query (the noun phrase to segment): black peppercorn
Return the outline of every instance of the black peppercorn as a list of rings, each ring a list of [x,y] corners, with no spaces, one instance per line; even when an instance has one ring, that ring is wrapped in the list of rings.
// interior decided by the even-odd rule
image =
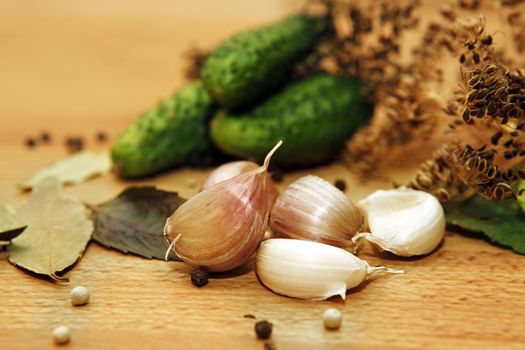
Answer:
[[[107,134],[103,131],[99,131],[96,136],[96,138],[99,142],[103,142],[107,140]]]
[[[274,182],[278,182],[277,183],[282,181],[284,177],[284,173],[282,171],[278,169],[274,169],[271,173],[271,177]]]
[[[205,270],[201,269],[197,269],[191,273],[191,280],[192,284],[199,288],[204,286],[208,284],[208,272]]]
[[[267,339],[271,336],[272,330],[272,326],[273,326],[270,322],[263,320],[265,321],[258,321],[255,325],[255,330],[256,334],[259,339]]]
[[[40,136],[40,140],[44,143],[49,143],[51,140],[51,136],[49,132],[45,131],[43,131]]]
[[[34,148],[36,145],[36,140],[34,138],[30,137],[27,137],[25,141],[25,145],[29,148]]]
[[[264,350],[275,350],[276,348],[274,344],[270,341],[266,342],[265,342],[264,346]]]
[[[340,191],[345,192],[346,188],[346,183],[345,181],[341,179],[337,179],[334,184],[334,186],[340,190]]]
[[[69,151],[74,153],[75,152],[81,151],[84,147],[84,139],[80,137],[68,137],[66,140],[66,145]]]

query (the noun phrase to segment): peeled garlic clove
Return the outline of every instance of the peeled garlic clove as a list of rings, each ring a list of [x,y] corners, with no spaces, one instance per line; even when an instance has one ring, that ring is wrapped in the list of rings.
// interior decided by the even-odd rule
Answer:
[[[344,300],[346,295],[346,290],[357,286],[366,279],[381,272],[396,273],[403,273],[403,271],[395,270],[384,267],[371,267],[367,262],[360,259],[344,249],[316,242],[291,239],[270,239],[261,243],[256,255],[256,272],[261,282],[273,292],[295,298],[322,300],[338,294]]]
[[[201,191],[205,190],[216,184],[232,178],[239,175],[259,168],[259,165],[250,161],[235,161],[226,163],[213,170],[203,184]],[[280,193],[271,178],[270,174],[265,174],[267,183],[267,191],[271,207]]]
[[[297,180],[284,190],[278,198],[271,211],[270,218],[270,228],[274,236],[279,237],[310,240],[342,247],[352,245],[351,238],[362,228],[364,220],[359,208],[342,192],[330,183],[317,176],[309,175]]]
[[[241,265],[251,257],[262,240],[267,227],[269,213],[268,184],[266,180],[267,168],[271,157],[275,151],[283,142],[279,142],[268,154],[262,166],[217,184],[199,193],[180,206],[168,219],[163,233],[173,247],[177,255],[185,262],[191,265],[204,267],[210,271],[224,271],[232,269]]]
[[[433,251],[443,239],[445,231],[445,217],[443,208],[435,197],[425,192],[403,188],[377,191],[359,202],[368,223],[370,233],[362,233],[353,237],[356,241],[363,237],[384,250],[389,251],[399,256],[407,257],[427,254]]]

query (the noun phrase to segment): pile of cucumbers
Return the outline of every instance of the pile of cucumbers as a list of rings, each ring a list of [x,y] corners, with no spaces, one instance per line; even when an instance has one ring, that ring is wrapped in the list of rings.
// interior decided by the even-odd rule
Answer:
[[[235,157],[261,161],[269,150],[281,139],[284,143],[271,161],[285,167],[310,166],[330,161],[337,155],[347,138],[370,116],[372,108],[361,95],[361,83],[356,80],[323,74],[311,76],[301,81],[289,83],[293,67],[308,55],[320,37],[330,31],[329,19],[322,17],[309,17],[300,13],[272,25],[236,34],[209,54],[201,70],[201,79],[192,82],[141,115],[139,119],[128,127],[113,144],[112,157],[116,173],[123,178],[138,178],[154,174],[178,166],[190,164],[192,160],[219,151]]]

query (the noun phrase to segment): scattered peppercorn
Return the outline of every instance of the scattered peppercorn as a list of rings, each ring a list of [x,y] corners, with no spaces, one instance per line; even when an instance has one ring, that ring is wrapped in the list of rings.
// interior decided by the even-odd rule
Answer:
[[[99,131],[96,135],[96,137],[97,141],[101,142],[105,142],[106,141],[108,137],[107,134],[103,131]]]
[[[264,350],[275,350],[276,348],[273,342],[269,341],[265,342],[264,346]]]
[[[208,284],[208,273],[206,270],[202,269],[197,269],[192,272],[191,276],[191,280],[192,284],[199,288],[204,286]]]
[[[44,143],[49,143],[51,140],[51,136],[49,132],[45,131],[43,131],[40,136],[40,140]]]
[[[53,337],[55,344],[60,345],[64,345],[68,343],[69,343],[71,336],[71,332],[69,327],[65,326],[59,326],[55,328],[54,328],[52,332]]]
[[[323,317],[324,327],[331,330],[336,330],[340,328],[342,322],[342,318],[341,313],[338,309],[333,308],[329,308],[323,313]]]
[[[77,152],[81,151],[84,147],[84,139],[80,137],[69,137],[67,138],[66,139],[66,146],[70,152]]]
[[[256,334],[259,339],[266,339],[270,338],[272,331],[272,329],[273,325],[269,322],[265,320],[261,321],[258,321],[255,325],[255,330]]]
[[[82,286],[76,286],[70,291],[71,302],[73,306],[79,306],[87,304],[89,301],[90,295],[89,291],[86,287]]]
[[[27,137],[25,141],[25,145],[29,148],[34,148],[36,145],[37,144],[35,139],[31,137]]]
[[[277,183],[282,181],[284,177],[284,173],[282,171],[278,169],[274,169],[271,173],[271,177],[274,182],[278,182]]]
[[[340,191],[345,192],[346,188],[346,183],[345,181],[341,179],[337,179],[334,184],[334,186],[340,190]]]

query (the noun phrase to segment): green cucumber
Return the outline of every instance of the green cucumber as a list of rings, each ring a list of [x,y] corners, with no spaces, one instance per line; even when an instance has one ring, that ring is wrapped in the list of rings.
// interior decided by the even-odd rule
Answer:
[[[141,115],[139,119],[128,127],[113,144],[111,152],[114,168],[119,176],[123,178],[137,178],[151,175],[173,167],[187,164],[193,159],[208,152],[212,147],[208,134],[208,124],[214,109],[212,99],[204,88],[201,81],[195,81],[164,100]]]
[[[330,161],[338,154],[347,138],[371,115],[372,107],[361,97],[361,84],[358,80],[326,75],[317,75],[306,80],[293,84],[250,111],[238,115],[221,112],[212,119],[210,135],[216,146],[225,153],[239,157],[262,161],[267,152],[280,140],[284,142],[271,161],[284,166],[310,166]]]
[[[201,77],[207,89],[215,101],[228,108],[246,106],[268,95],[283,85],[290,74],[294,64],[309,52],[323,31],[329,27],[329,21],[325,18],[314,18],[303,15],[295,15],[272,25],[239,33],[232,37],[210,53],[201,70]]]

